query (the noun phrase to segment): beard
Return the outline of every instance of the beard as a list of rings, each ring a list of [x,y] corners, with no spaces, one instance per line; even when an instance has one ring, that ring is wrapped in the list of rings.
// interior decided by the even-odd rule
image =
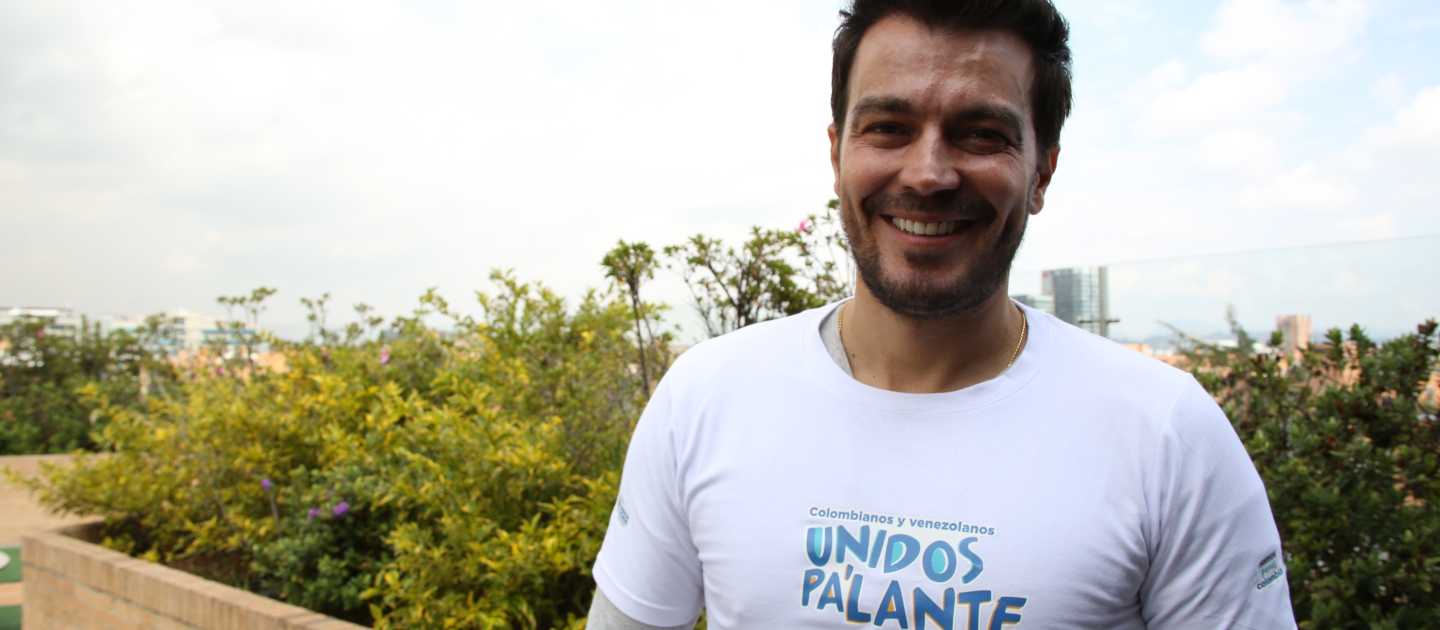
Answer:
[[[905,252],[905,262],[920,273],[915,277],[901,280],[885,270],[876,240],[868,228],[886,220],[880,215],[892,215],[902,209],[959,215],[976,220],[973,229],[999,218],[999,212],[988,201],[966,197],[953,189],[926,196],[911,192],[873,195],[861,202],[862,217],[842,212],[842,222],[861,280],[882,305],[899,314],[918,319],[935,319],[966,312],[982,304],[1005,286],[1011,265],[1022,241],[1029,212],[1029,202],[1018,225],[1006,224],[995,245],[975,256],[953,281],[945,281],[926,271],[945,272],[951,252]]]

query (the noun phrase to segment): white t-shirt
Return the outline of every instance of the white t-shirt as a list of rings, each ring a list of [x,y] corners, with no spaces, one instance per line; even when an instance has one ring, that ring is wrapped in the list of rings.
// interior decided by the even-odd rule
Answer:
[[[1207,393],[1186,373],[1028,308],[1029,342],[1011,369],[995,379],[948,394],[907,394],[872,388],[847,376],[828,355],[817,328],[832,306],[757,325],[696,345],[680,357],[660,384],[637,426],[624,469],[620,492],[594,572],[599,587],[626,616],[657,627],[686,624],[706,606],[712,628],[841,628],[852,622],[891,628],[970,630],[1003,628],[1294,628],[1279,539],[1261,481],[1229,422]]]

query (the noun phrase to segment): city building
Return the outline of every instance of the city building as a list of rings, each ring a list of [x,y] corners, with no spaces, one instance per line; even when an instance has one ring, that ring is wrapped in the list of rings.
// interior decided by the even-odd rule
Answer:
[[[157,341],[170,355],[180,351],[194,352],[209,345],[218,344],[226,346],[238,345],[240,340],[254,336],[254,330],[247,326],[235,330],[225,319],[188,311],[183,308],[163,314],[164,327]],[[148,328],[147,318],[117,320],[110,322],[110,329],[124,331],[134,334]]]
[[[1047,313],[1051,315],[1055,315],[1055,300],[1053,296],[1049,295],[1041,295],[1022,294],[1018,295],[1012,295],[1011,298],[1018,302],[1036,310]]]
[[[1309,346],[1312,333],[1312,325],[1311,316],[1306,314],[1276,316],[1276,329],[1282,332],[1284,341],[1282,349],[1285,354],[1289,355]]]
[[[1102,336],[1109,337],[1109,325],[1120,320],[1110,318],[1108,294],[1108,268],[1103,266],[1092,266],[1049,270],[1042,272],[1041,294],[1053,298],[1053,314],[1063,321]]]
[[[9,324],[21,319],[50,319],[45,329],[47,334],[74,334],[82,324],[83,318],[75,313],[72,307],[42,307],[0,306],[0,325]]]

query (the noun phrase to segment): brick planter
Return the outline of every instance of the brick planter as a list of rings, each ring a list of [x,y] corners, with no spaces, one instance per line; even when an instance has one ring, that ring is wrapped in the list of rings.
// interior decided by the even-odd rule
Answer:
[[[60,530],[24,534],[23,543],[24,626],[26,630],[74,629],[86,630],[363,630],[362,626],[323,615],[110,550],[83,540],[94,528],[84,525]]]

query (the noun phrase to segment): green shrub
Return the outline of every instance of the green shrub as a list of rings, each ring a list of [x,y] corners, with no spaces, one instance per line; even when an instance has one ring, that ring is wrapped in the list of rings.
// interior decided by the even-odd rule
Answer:
[[[572,308],[549,290],[496,273],[497,295],[479,294],[480,319],[455,314],[440,297],[428,293],[414,316],[398,319],[378,340],[320,330],[306,343],[267,342],[286,357],[285,371],[229,370],[193,373],[139,408],[121,404],[92,389],[90,402],[109,420],[96,439],[114,455],[82,459],[71,474],[51,474],[41,486],[43,501],[69,511],[105,516],[108,546],[267,594],[328,614],[387,628],[539,628],[580,623],[594,588],[588,573],[609,516],[628,435],[648,393],[634,370],[635,344],[628,336],[635,309],[614,293],[590,293]],[[423,323],[437,317],[449,321],[445,334]]]
[[[1330,330],[1325,343],[1290,357],[1277,351],[1259,354],[1223,350],[1212,346],[1198,348],[1195,374],[1223,406],[1246,445],[1266,485],[1284,545],[1293,605],[1301,627],[1374,629],[1440,627],[1440,471],[1440,425],[1434,408],[1423,405],[1420,397],[1437,364],[1436,324],[1433,320],[1419,326],[1416,332],[1377,346],[1357,325],[1346,334]],[[1249,339],[1236,327],[1243,347]],[[1270,345],[1282,345],[1278,331]]]
[[[168,379],[172,370],[146,350],[142,339],[124,332],[102,334],[99,325],[85,320],[73,331],[55,331],[51,326],[54,318],[21,318],[0,326],[0,455],[58,453],[79,449],[92,450],[97,447],[90,434],[104,417],[95,413],[94,396],[80,396],[82,387],[117,404],[137,408],[145,393],[142,383]]]

